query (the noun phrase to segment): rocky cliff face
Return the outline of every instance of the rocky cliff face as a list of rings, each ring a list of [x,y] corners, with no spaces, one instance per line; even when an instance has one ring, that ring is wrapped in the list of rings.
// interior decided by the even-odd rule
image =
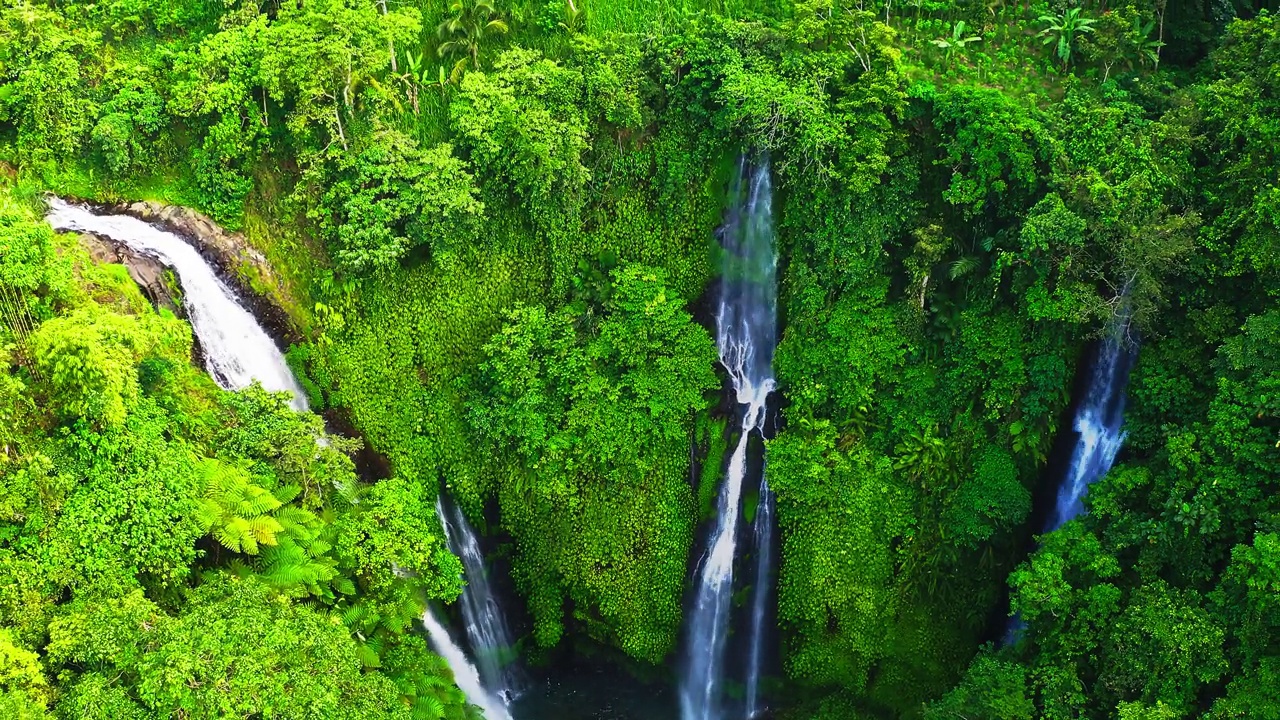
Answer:
[[[241,233],[228,232],[201,213],[186,207],[167,205],[151,201],[139,201],[106,206],[107,211],[130,215],[182,237],[192,245],[218,270],[224,281],[229,282],[267,331],[285,345],[300,340],[297,330],[278,301],[282,283],[264,255],[251,246]]]
[[[249,245],[242,234],[227,232],[205,215],[186,207],[166,205],[150,201],[139,201],[115,206],[114,210],[154,224],[194,242],[198,250],[217,265],[222,272],[235,275],[253,274],[263,283],[277,287],[279,283],[276,275],[264,256]]]

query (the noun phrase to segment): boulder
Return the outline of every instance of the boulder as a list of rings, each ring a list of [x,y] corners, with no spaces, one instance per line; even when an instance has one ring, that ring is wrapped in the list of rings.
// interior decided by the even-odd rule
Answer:
[[[166,229],[191,240],[198,249],[218,265],[221,270],[232,275],[248,270],[253,272],[269,287],[280,287],[279,283],[272,268],[263,254],[252,247],[241,233],[228,233],[208,217],[192,209],[180,206],[166,205],[150,201],[137,201],[119,207],[123,212]]]
[[[100,263],[112,263],[124,265],[128,273],[147,299],[157,308],[166,307],[180,317],[185,316],[164,276],[165,266],[156,258],[134,251],[127,246],[96,234],[79,232],[80,242],[85,246],[93,260]]]
[[[302,339],[285,309],[282,298],[284,285],[264,255],[251,246],[242,233],[226,231],[207,216],[187,207],[167,205],[151,201],[137,201],[106,206],[106,210],[130,215],[181,237],[194,247],[218,272],[221,278],[233,288],[266,330],[284,346]]]

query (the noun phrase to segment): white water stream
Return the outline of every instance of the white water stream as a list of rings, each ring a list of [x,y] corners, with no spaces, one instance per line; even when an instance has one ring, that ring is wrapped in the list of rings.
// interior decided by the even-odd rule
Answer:
[[[458,506],[453,503],[445,503],[443,496],[437,498],[436,509],[445,533],[449,549],[462,560],[466,580],[460,603],[468,641],[485,688],[506,703],[510,703],[519,692],[520,679],[510,661],[514,655],[514,642],[503,612],[489,582],[485,561],[476,533]]]
[[[1132,356],[1130,349],[1126,348],[1121,337],[1109,337],[1101,343],[1086,394],[1075,415],[1074,428],[1079,435],[1053,513],[1046,527],[1046,533],[1055,529],[1083,512],[1083,499],[1090,485],[1108,473],[1126,437],[1122,430],[1125,393]],[[1116,335],[1123,335],[1123,325]]]
[[[486,690],[481,681],[479,671],[469,660],[441,622],[436,617],[429,607],[422,616],[422,621],[435,651],[444,658],[454,674],[455,682],[465,695],[470,703],[479,707],[484,713],[486,720],[513,720],[504,702]]]
[[[721,229],[722,283],[716,319],[719,356],[730,377],[737,404],[743,406],[740,436],[728,462],[726,476],[718,498],[716,523],[707,551],[700,562],[694,601],[687,618],[686,665],[679,692],[682,720],[723,720],[727,651],[743,481],[747,471],[747,450],[752,433],[763,432],[767,397],[775,386],[771,365],[776,339],[776,257],[773,246],[770,173],[767,158],[754,165],[741,159],[726,220]],[[748,675],[756,675],[758,688],[758,668],[748,668]]]

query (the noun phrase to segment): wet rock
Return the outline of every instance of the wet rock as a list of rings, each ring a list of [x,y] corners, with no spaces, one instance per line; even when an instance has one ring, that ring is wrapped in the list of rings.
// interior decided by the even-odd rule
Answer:
[[[285,346],[302,338],[281,302],[282,283],[265,256],[250,245],[242,233],[226,231],[207,216],[187,207],[167,205],[151,201],[137,201],[106,206],[107,210],[132,216],[182,237],[218,270],[220,277],[232,287],[267,331]]]
[[[186,207],[166,205],[149,201],[140,201],[122,205],[119,209],[127,214],[157,225],[193,241],[202,254],[212,255],[215,262],[223,271],[232,274],[246,270],[252,270],[261,281],[272,287],[279,287],[280,283],[266,258],[249,244],[241,233],[229,233],[203,214]]]
[[[93,260],[100,263],[111,263],[124,265],[130,276],[139,287],[145,297],[157,308],[167,308],[180,317],[186,317],[173,291],[166,282],[164,274],[165,266],[156,258],[139,253],[120,243],[92,233],[78,233],[81,243],[85,246]]]

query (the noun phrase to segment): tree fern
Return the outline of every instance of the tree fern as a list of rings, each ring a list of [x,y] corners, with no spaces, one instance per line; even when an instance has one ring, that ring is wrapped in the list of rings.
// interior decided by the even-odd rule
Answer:
[[[295,484],[289,484],[275,490],[273,494],[282,504],[287,504],[293,502],[301,494],[302,488]]]
[[[243,466],[233,465],[207,458],[201,464],[200,471],[205,490],[195,512],[195,518],[205,532],[210,533],[218,543],[231,550],[248,554],[257,554],[261,545],[276,545],[278,535],[284,531],[284,526],[269,514],[282,506],[279,499],[263,488],[253,483]]]
[[[349,578],[345,576],[339,576],[334,579],[333,586],[336,592],[346,595],[353,595],[357,592],[354,582]]]
[[[329,589],[330,582],[337,577],[336,563],[329,557],[313,557],[290,537],[285,537],[278,546],[265,549],[262,555],[263,577],[275,587],[294,597],[315,596],[331,600],[335,596]]]
[[[411,714],[414,720],[440,720],[445,717],[445,704],[439,699],[430,695],[416,697],[411,706]]]

